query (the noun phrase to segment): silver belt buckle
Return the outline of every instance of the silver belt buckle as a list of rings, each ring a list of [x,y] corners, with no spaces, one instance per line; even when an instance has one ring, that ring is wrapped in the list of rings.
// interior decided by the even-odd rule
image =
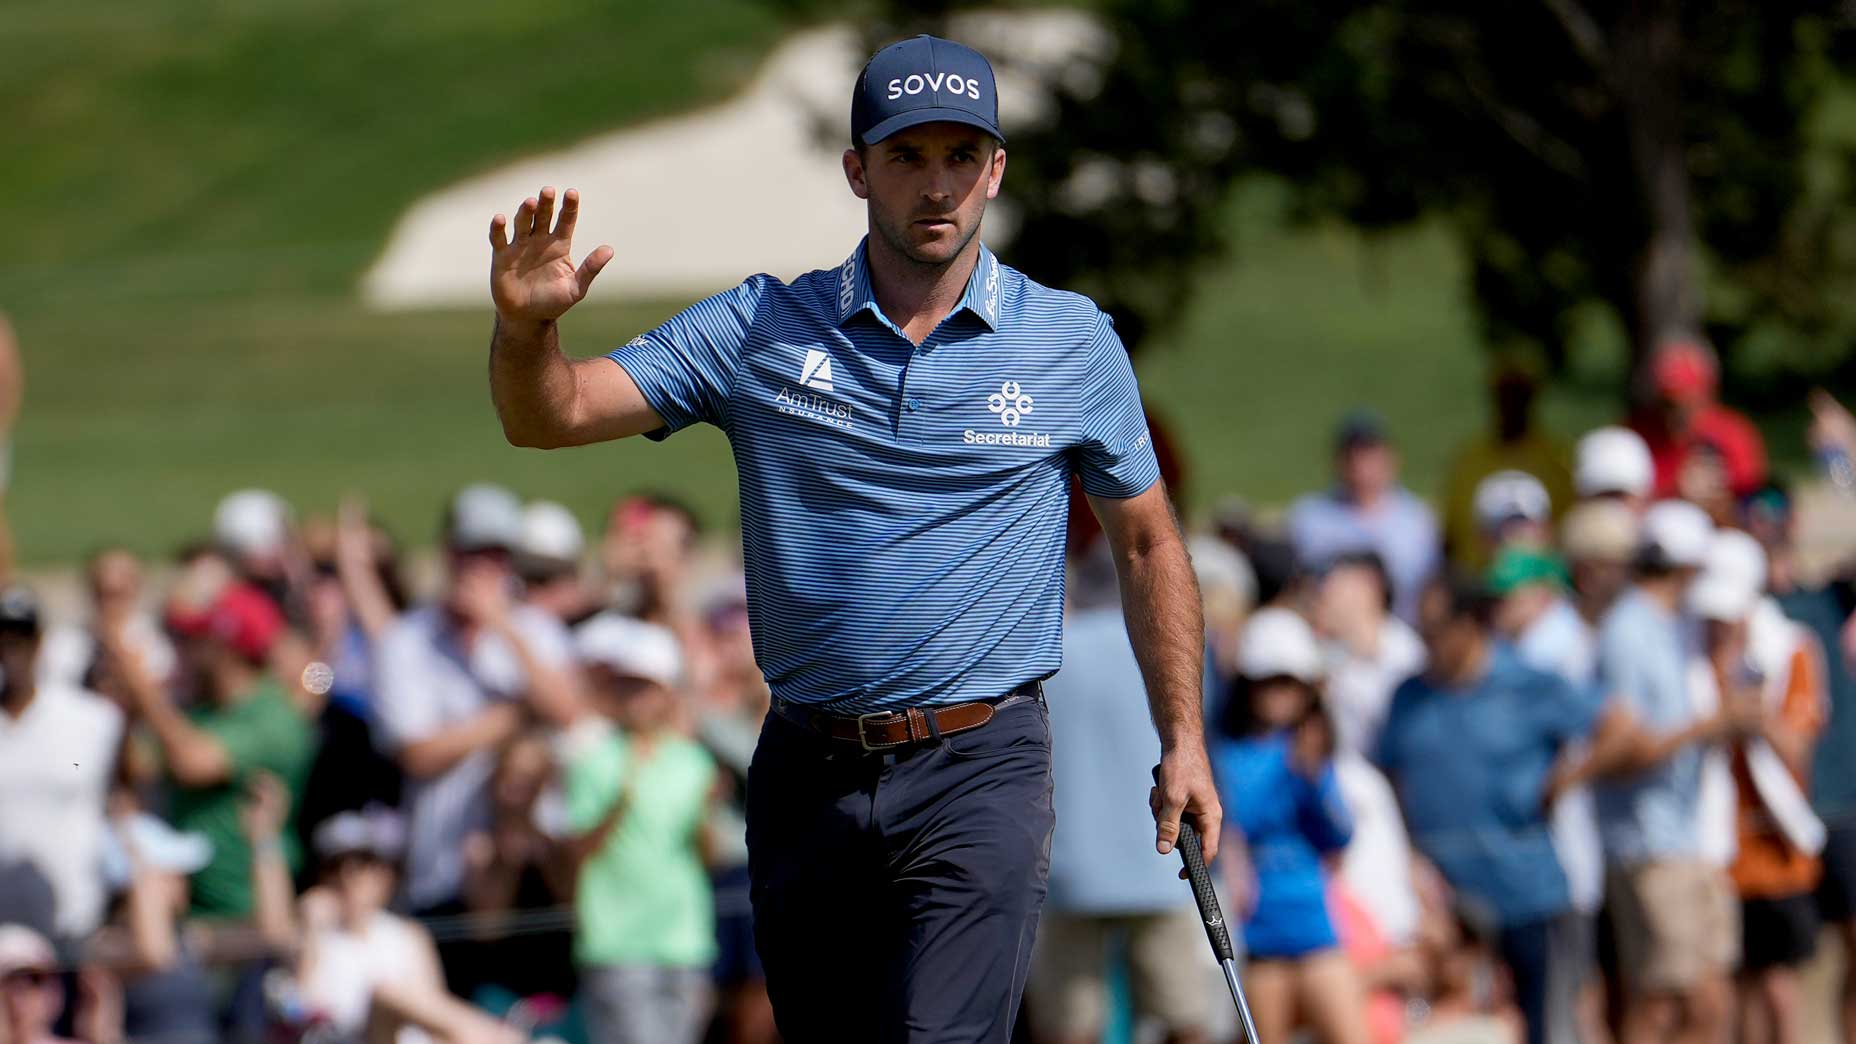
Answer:
[[[868,738],[866,724],[872,720],[882,718],[907,718],[892,711],[877,711],[856,715],[859,742],[864,751],[873,753],[906,745],[909,741],[907,740],[873,744]]]

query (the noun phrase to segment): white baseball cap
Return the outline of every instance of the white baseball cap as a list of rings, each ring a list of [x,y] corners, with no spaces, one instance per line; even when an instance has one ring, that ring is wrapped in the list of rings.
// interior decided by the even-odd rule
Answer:
[[[1569,562],[1590,561],[1617,563],[1628,563],[1639,547],[1639,521],[1629,507],[1614,500],[1596,499],[1579,503],[1568,511],[1561,524],[1561,547]]]
[[[683,659],[678,639],[666,628],[610,611],[601,613],[582,624],[575,632],[575,644],[581,660],[589,665],[603,666],[618,675],[650,681],[672,689],[680,682],[683,671]]]
[[[1647,495],[1654,485],[1654,467],[1648,444],[1635,432],[1625,427],[1609,426],[1589,432],[1579,440],[1576,451],[1575,488],[1580,497],[1619,493],[1635,496]]]
[[[1765,588],[1767,577],[1767,556],[1757,540],[1744,532],[1722,529],[1715,532],[1709,545],[1703,570],[1687,591],[1690,611],[1701,618],[1723,621],[1737,621],[1745,618],[1757,604]]]
[[[558,562],[576,562],[584,552],[585,542],[582,528],[570,510],[557,502],[538,500],[530,503],[523,511],[521,537],[517,550],[524,555],[539,559]]]
[[[146,812],[137,812],[113,823],[104,833],[100,853],[104,880],[112,890],[126,889],[133,881],[135,865],[178,875],[189,876],[203,869],[212,861],[213,844],[203,833],[179,831],[161,819]]]
[[[397,863],[405,847],[406,833],[404,818],[397,812],[382,806],[372,805],[363,810],[340,812],[321,823],[315,830],[312,841],[319,858],[327,860],[340,856],[357,853],[369,855],[388,863]]]
[[[1700,567],[1705,566],[1715,531],[1713,524],[1707,513],[1694,504],[1681,500],[1665,500],[1652,505],[1644,516],[1640,533],[1640,548],[1649,549],[1654,548],[1664,562],[1673,567]]]
[[[1241,636],[1238,654],[1239,674],[1251,679],[1287,676],[1311,685],[1318,682],[1325,673],[1320,648],[1310,625],[1298,614],[1285,608],[1265,608],[1250,616]]]
[[[1551,498],[1545,486],[1533,475],[1519,470],[1504,470],[1488,475],[1476,487],[1473,499],[1474,509],[1478,524],[1483,530],[1492,531],[1513,520],[1520,519],[1536,522],[1547,522],[1551,513]]]
[[[55,952],[49,941],[33,929],[22,924],[0,924],[0,975],[22,970],[56,970],[59,966]]]
[[[523,532],[523,515],[519,499],[504,487],[487,483],[479,483],[465,487],[454,496],[446,513],[445,540],[451,548],[462,551],[515,548],[520,542]]]
[[[227,551],[240,557],[269,555],[282,552],[288,537],[290,513],[289,505],[279,496],[271,491],[256,488],[237,491],[223,498],[214,511],[212,527],[214,542]]]

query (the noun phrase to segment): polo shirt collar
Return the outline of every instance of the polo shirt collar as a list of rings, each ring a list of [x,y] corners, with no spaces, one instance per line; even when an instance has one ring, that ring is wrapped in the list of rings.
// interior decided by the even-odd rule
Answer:
[[[1002,266],[993,252],[981,243],[975,266],[963,295],[953,311],[968,310],[995,331],[999,330],[1003,280]],[[868,311],[880,317],[881,312],[875,301],[866,258],[868,236],[838,268],[836,285],[838,289],[838,326],[842,327],[861,312]]]

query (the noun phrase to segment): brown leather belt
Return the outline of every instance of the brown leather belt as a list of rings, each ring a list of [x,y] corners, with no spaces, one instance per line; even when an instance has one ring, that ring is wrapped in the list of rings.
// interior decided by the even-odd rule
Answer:
[[[978,728],[990,722],[999,709],[1022,700],[1042,698],[1041,683],[1032,681],[996,700],[970,702],[940,706],[906,708],[900,711],[882,711],[850,716],[813,710],[804,705],[782,700],[774,700],[774,712],[825,738],[858,746],[867,753],[895,750]]]

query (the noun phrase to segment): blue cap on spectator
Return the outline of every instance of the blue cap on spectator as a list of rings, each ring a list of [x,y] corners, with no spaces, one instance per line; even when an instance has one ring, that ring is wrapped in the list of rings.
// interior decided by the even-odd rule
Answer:
[[[983,130],[1003,143],[1005,137],[999,128],[997,91],[993,71],[986,58],[970,47],[944,39],[923,35],[888,46],[871,58],[858,78],[852,104],[851,130],[854,142],[871,145],[905,128],[931,122],[957,122]]]

